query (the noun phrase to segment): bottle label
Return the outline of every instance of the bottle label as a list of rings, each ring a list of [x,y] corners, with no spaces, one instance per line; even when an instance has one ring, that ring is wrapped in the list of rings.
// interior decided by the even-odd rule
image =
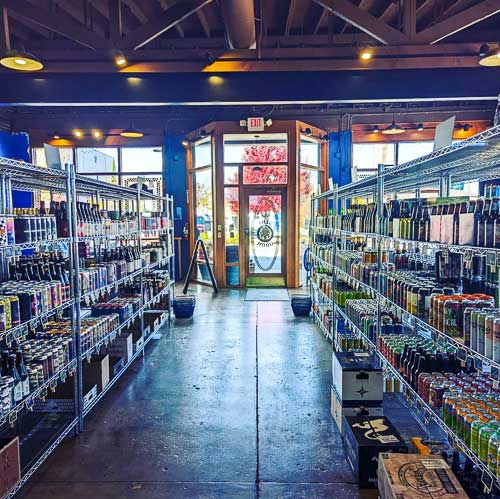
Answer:
[[[20,381],[14,386],[13,391],[14,397],[14,401],[17,403],[21,401],[23,397],[23,391],[22,382]]]
[[[22,387],[23,397],[27,397],[30,393],[29,377],[25,377],[27,378],[22,382]]]

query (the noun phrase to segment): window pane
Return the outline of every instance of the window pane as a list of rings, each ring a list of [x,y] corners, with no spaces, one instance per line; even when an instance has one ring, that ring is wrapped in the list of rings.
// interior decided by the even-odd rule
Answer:
[[[352,179],[353,181],[377,174],[378,164],[391,165],[395,165],[395,143],[361,143],[353,145],[352,170]]]
[[[239,179],[239,167],[225,166],[224,169],[224,182],[225,184],[234,185],[238,185]]]
[[[143,172],[156,172],[160,173],[163,171],[162,152],[162,147],[142,147],[138,148],[126,147],[121,148],[122,168],[122,172],[129,173],[134,172],[138,173]]]
[[[212,145],[210,137],[195,144],[193,149],[194,163],[195,168],[212,165]]]
[[[224,135],[224,163],[274,163],[287,162],[287,134],[228,134]]]
[[[432,152],[434,144],[433,141],[421,141],[419,142],[400,142],[398,146],[398,163],[403,164],[428,154]]]
[[[320,149],[321,151],[320,143],[314,140],[305,137],[301,137],[300,146],[300,163],[312,166],[320,166]]]
[[[195,189],[195,231],[196,239],[200,238],[204,241],[210,262],[213,262],[213,212],[212,173],[211,168],[206,170],[196,171],[194,180]],[[206,275],[203,271],[202,274],[203,280]]]
[[[237,263],[239,260],[239,209],[239,196],[238,187],[226,187],[224,190],[225,218],[225,234],[226,256],[226,263]]]
[[[40,148],[32,148],[32,163],[38,166],[47,167],[45,152],[44,148],[42,147]],[[61,161],[61,165],[64,170],[65,164],[74,164],[73,153],[73,148],[58,148],[60,156]]]
[[[120,184],[119,183],[119,179],[118,175],[86,175],[84,176],[90,177],[97,180],[110,183],[116,185]]]
[[[77,160],[76,167],[78,173],[92,173],[96,172],[103,173],[116,173],[118,170],[118,148],[77,148],[76,153]]]
[[[307,280],[307,273],[303,266],[303,259],[304,253],[309,245],[309,228],[311,217],[311,197],[315,194],[319,193],[320,189],[320,172],[316,170],[312,170],[301,168],[300,171],[300,201],[299,224],[299,244],[300,258],[299,262],[300,274],[300,283],[305,284]]]
[[[243,184],[287,184],[287,165],[263,165],[261,166],[243,166]]]

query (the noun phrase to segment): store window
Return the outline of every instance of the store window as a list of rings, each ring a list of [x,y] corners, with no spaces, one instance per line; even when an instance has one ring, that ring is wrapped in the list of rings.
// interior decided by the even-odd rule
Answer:
[[[39,148],[31,148],[31,160],[33,164],[43,167],[47,167],[47,163],[46,158],[45,151],[43,147]],[[73,148],[58,148],[60,156],[62,166],[69,164],[74,164]]]
[[[301,136],[300,143],[300,164],[318,167],[320,167],[320,162],[321,147],[320,142],[312,138]]]
[[[376,174],[379,164],[390,165],[394,165],[396,156],[396,143],[358,143],[353,144],[352,155],[352,181],[355,181]]]
[[[245,165],[243,168],[243,184],[287,184],[287,165]]]
[[[225,166],[224,169],[224,184],[227,185],[238,185],[239,181],[239,167],[237,166]]]
[[[194,178],[195,216],[195,228],[196,240],[200,239],[204,242],[210,262],[213,266],[213,232],[214,228],[213,205],[212,174],[211,168],[195,171]],[[210,281],[208,270],[204,262],[202,252],[198,257],[199,262],[198,267],[203,281]]]
[[[161,173],[163,168],[162,153],[162,147],[141,147],[139,148],[125,147],[121,149],[121,173]]]
[[[226,134],[224,137],[224,163],[229,164],[235,164],[248,163],[255,164],[278,163],[286,163],[288,159],[288,154],[287,133],[274,134],[272,133],[262,134]]]
[[[194,167],[199,168],[211,165],[212,163],[212,150],[211,139],[212,138],[208,137],[194,144],[193,151]]]
[[[403,164],[414,160],[418,158],[426,155],[432,152],[434,147],[434,141],[419,141],[417,142],[400,142],[398,145],[398,164]]]
[[[229,286],[238,286],[240,282],[239,273],[239,188],[237,187],[225,187],[224,192],[225,234],[226,275],[226,284]]]

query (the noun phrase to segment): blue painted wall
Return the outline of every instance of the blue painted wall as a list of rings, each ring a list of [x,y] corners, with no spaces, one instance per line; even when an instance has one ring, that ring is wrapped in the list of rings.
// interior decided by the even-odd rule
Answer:
[[[176,237],[183,237],[183,229],[189,218],[188,212],[187,191],[186,152],[181,143],[183,136],[174,134],[165,134],[164,139],[164,176],[166,187],[166,193],[172,195],[174,199],[174,228]],[[181,242],[182,278],[184,280],[189,264],[190,257],[189,250],[189,240],[184,238]],[[178,263],[178,243],[175,241],[176,263],[176,277],[180,275]]]
[[[352,132],[348,131],[342,132],[333,132],[329,133],[329,175],[332,179],[334,184],[341,186],[351,182],[351,166],[352,144]],[[333,208],[329,205],[329,209]]]
[[[0,131],[0,157],[21,160],[29,162],[30,161],[29,148],[29,136],[25,133],[18,133],[12,134],[8,132]],[[30,192],[13,191],[13,207],[22,208],[27,208],[32,207],[32,196]]]

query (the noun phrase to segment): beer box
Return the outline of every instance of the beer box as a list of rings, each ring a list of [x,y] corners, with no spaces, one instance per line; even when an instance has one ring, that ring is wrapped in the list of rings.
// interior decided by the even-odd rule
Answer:
[[[334,352],[332,356],[332,368],[333,386],[338,395],[343,407],[358,407],[361,403],[366,407],[379,407],[383,399],[383,376],[381,367],[377,356],[368,352]]]
[[[90,363],[86,362],[83,362],[83,377],[84,391],[86,391],[95,385],[97,385],[97,389],[100,394],[109,382],[110,378],[109,359],[109,354],[105,355],[93,355]]]
[[[382,401],[378,407],[371,407],[367,408],[361,405],[358,407],[343,407],[339,398],[333,386],[331,386],[331,415],[340,431],[342,434],[343,424],[343,416],[358,416],[362,415],[379,416],[383,415]]]
[[[344,450],[348,461],[359,483],[359,487],[365,489],[377,487],[377,462],[379,454],[391,452],[398,453],[407,453],[408,449],[402,438],[387,417],[383,416],[344,416],[343,422]]]
[[[123,333],[114,340],[114,341],[109,344],[107,350],[110,355],[118,357],[124,357],[125,363],[129,362],[133,354],[133,337],[132,333],[127,334]]]
[[[378,477],[380,499],[433,499],[437,497],[441,499],[466,499],[468,496],[447,464],[440,456],[434,455],[383,453],[379,455]]]

